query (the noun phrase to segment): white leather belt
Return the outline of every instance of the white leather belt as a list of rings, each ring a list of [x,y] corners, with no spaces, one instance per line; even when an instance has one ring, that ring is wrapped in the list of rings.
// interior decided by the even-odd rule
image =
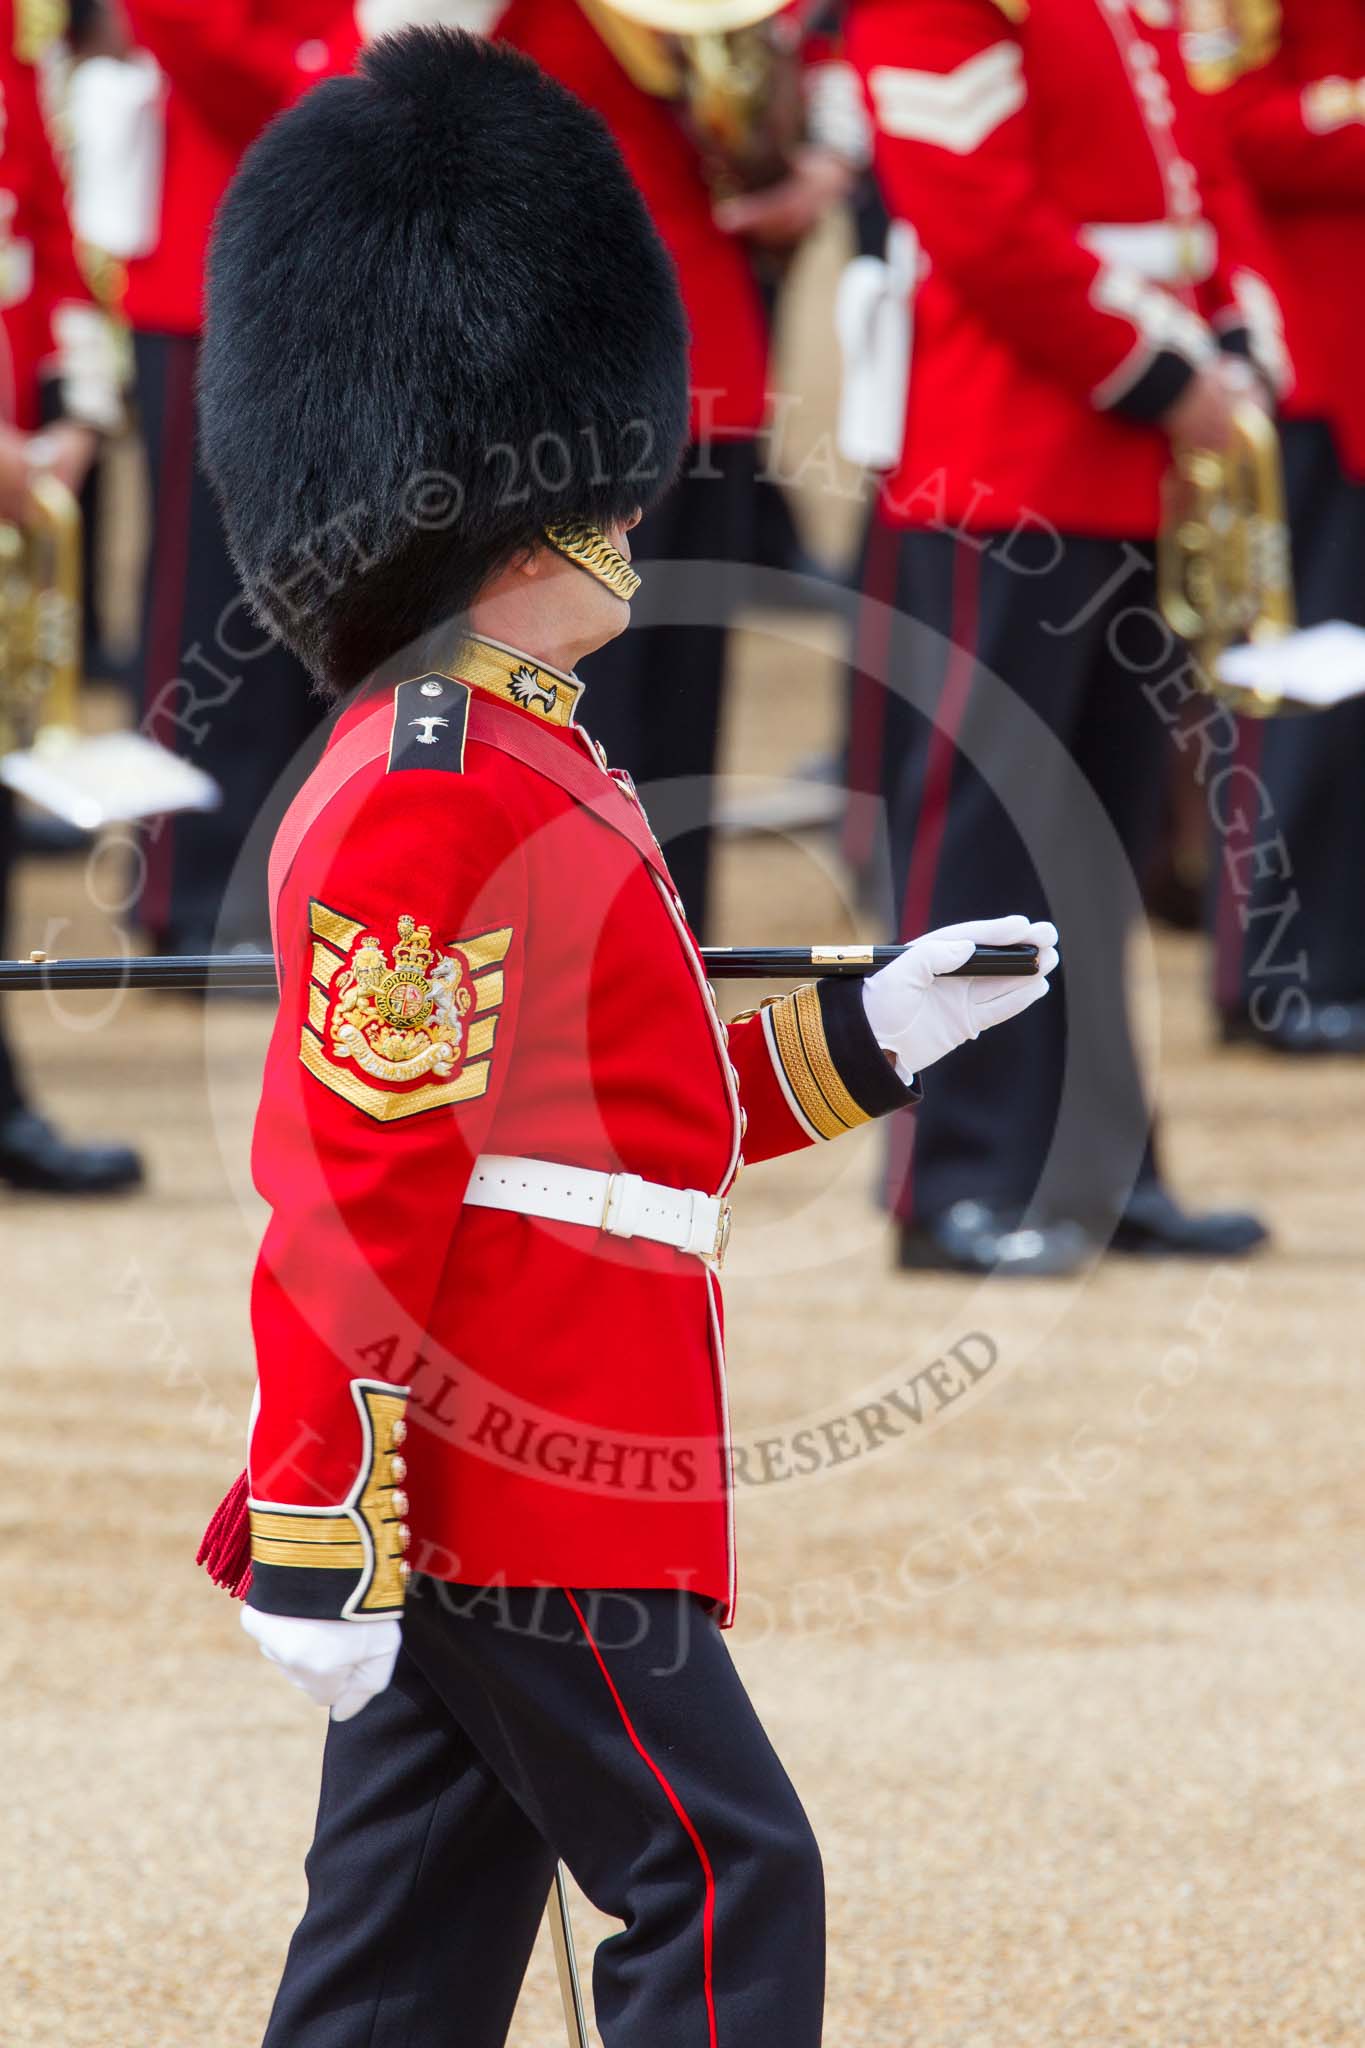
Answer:
[[[1090,224],[1079,229],[1078,240],[1105,264],[1128,269],[1153,282],[1169,285],[1205,282],[1212,274],[1217,262],[1218,245],[1216,231],[1208,220],[1200,218],[1187,223],[1165,222]]]
[[[605,1172],[534,1159],[483,1154],[476,1161],[465,1196],[465,1203],[579,1225],[623,1238],[638,1237],[674,1247],[721,1266],[730,1233],[730,1204],[723,1198],[646,1181],[636,1174]]]

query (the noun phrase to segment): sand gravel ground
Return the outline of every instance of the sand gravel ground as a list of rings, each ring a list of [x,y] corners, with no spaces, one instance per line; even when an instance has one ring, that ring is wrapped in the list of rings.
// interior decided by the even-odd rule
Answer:
[[[1141,989],[1145,1036],[1161,1079],[1173,1176],[1190,1197],[1257,1199],[1276,1230],[1273,1252],[1221,1271],[1106,1261],[1080,1285],[978,1286],[889,1273],[887,1231],[870,1199],[879,1153],[875,1134],[746,1176],[727,1289],[735,1425],[756,1474],[799,1421],[837,1422],[961,1344],[992,1368],[939,1418],[812,1481],[745,1486],[738,1506],[744,1593],[732,1647],[823,1837],[832,1903],[828,2048],[1354,2048],[1365,2040],[1365,1632],[1360,1423],[1365,1354],[1365,1069],[1332,1064],[1296,1069],[1209,1046],[1200,945],[1166,939]],[[45,1102],[79,1128],[140,1139],[152,1174],[144,1197],[88,1210],[0,1198],[5,1384],[0,1540],[3,1587],[0,2029],[2,2048],[256,2048],[301,1890],[323,1724],[316,1711],[266,1670],[191,1560],[202,1522],[237,1465],[251,1377],[245,1294],[259,1218],[245,1189],[245,1151],[267,1019],[257,1007],[129,998],[101,1025],[101,997],[53,1011],[33,1000],[20,1018]],[[740,771],[781,771],[827,741],[837,721],[834,663],[768,633],[747,641],[726,752]],[[810,842],[740,842],[724,856],[720,937],[753,942],[849,937],[851,917],[829,852]],[[108,874],[47,865],[25,877],[22,943],[70,953],[108,945]],[[828,419],[831,364],[823,316],[791,327],[783,381],[812,400],[795,422],[789,472]],[[550,2048],[563,2039],[547,1948],[535,1958],[512,2048]],[[798,279],[797,310],[827,301],[835,251],[823,248]],[[822,541],[848,538],[852,507],[830,493],[807,506]]]

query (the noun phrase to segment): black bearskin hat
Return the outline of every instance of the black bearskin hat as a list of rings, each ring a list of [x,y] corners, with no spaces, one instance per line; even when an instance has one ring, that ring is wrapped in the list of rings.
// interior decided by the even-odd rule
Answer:
[[[273,123],[248,153],[221,206],[212,240],[199,394],[203,454],[247,591],[259,614],[333,692],[353,685],[412,642],[459,618],[486,579],[551,523],[580,519],[606,527],[652,499],[672,481],[687,428],[686,330],[673,269],[609,134],[596,116],[520,54],[454,30],[409,30],[372,45],[355,75],[323,82]]]

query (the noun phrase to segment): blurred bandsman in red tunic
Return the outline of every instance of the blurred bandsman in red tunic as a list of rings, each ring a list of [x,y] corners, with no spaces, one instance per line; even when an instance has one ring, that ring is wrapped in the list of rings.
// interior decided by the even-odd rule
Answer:
[[[881,749],[900,930],[917,930],[1005,887],[1026,886],[1036,915],[1048,904],[1069,935],[1065,1003],[1034,1011],[1026,1024],[1028,1088],[989,1041],[962,1058],[917,1118],[892,1172],[904,1263],[1024,1272],[1069,1270],[1102,1242],[1137,1251],[1227,1255],[1264,1235],[1251,1216],[1190,1217],[1165,1192],[1149,1139],[1150,1113],[1128,1026],[1124,956],[1170,743],[1161,705],[1179,700],[1185,654],[1156,616],[1153,550],[1172,439],[1217,445],[1226,435],[1232,391],[1279,374],[1273,309],[1246,196],[1220,150],[1217,126],[1186,76],[1172,0],[854,0],[846,32],[876,126],[875,161],[891,214],[912,225],[919,247],[913,354],[901,454],[886,481],[869,550],[868,593],[906,615],[895,631],[876,613],[892,686]]]
[[[44,71],[59,61],[58,39],[65,26],[65,9],[18,0],[0,0],[0,520],[20,526],[27,520],[30,483],[46,471],[77,492],[96,453],[99,435],[118,426],[121,416],[115,351],[106,321],[82,274],[69,224],[63,180],[53,149],[43,106]],[[111,1191],[140,1179],[138,1157],[126,1147],[70,1145],[30,1108],[5,1038],[0,1032],[0,1180],[20,1188],[56,1192]],[[5,907],[14,854],[13,798],[0,787],[0,951],[4,950]],[[0,727],[5,679],[0,673]]]
[[[1351,0],[1188,0],[1186,49],[1193,77],[1225,119],[1240,166],[1259,199],[1274,251],[1296,381],[1285,402],[1286,474],[1300,624],[1336,618],[1365,626],[1365,383],[1360,370],[1360,337],[1365,316],[1365,3]],[[1365,704],[1354,701],[1326,713],[1244,725],[1239,760],[1258,780],[1243,779],[1242,789],[1262,792],[1246,809],[1245,829],[1230,835],[1219,867],[1217,1000],[1230,1036],[1249,1032],[1280,1052],[1365,1052]]]
[[[243,151],[271,117],[331,71],[349,69],[359,43],[352,0],[123,0],[131,39],[160,66],[164,90],[152,117],[164,121],[159,192],[150,208],[147,241],[128,263],[126,310],[135,334],[138,409],[147,446],[153,520],[143,627],[145,727],[151,735],[212,773],[224,792],[220,809],[163,820],[148,832],[139,919],[160,949],[185,952],[264,941],[264,856],[237,864],[243,844],[278,782],[316,726],[319,709],[300,663],[255,626],[241,601],[239,585],[195,451],[193,392],[203,308],[203,273],[210,221]]]
[[[524,51],[606,121],[676,267],[691,336],[689,442],[676,484],[636,536],[641,561],[741,565],[755,559],[756,479],[768,406],[769,318],[755,256],[781,258],[850,191],[864,131],[849,90],[855,82],[828,40],[807,35],[809,9],[770,0],[723,6],[700,0],[362,0],[359,17],[368,36],[414,21],[437,21],[486,33]],[[730,578],[683,569],[651,579],[661,631],[642,628],[590,662],[601,740],[650,796],[651,810],[696,930],[706,929],[711,797],[725,670],[727,624],[744,587],[739,567]]]
[[[214,1531],[208,1561],[233,1585],[251,1557],[247,1630],[294,1682],[333,1710],[306,1911],[267,2033],[268,2048],[449,2048],[502,2047],[557,1855],[621,1930],[598,1953],[595,2014],[606,2048],[747,2042],[818,2048],[823,1986],[822,1873],[809,1828],[722,1645],[736,1579],[719,1276],[742,1144],[754,1161],[822,1142],[917,1099],[919,1071],[1045,995],[1057,933],[1019,917],[929,936],[867,982],[811,985],[723,1026],[668,867],[628,777],[608,771],[577,662],[626,628],[636,583],[628,537],[641,507],[667,485],[688,432],[685,325],[673,269],[608,133],[573,96],[497,41],[413,30],[374,43],[358,77],[324,83],[251,150],[218,218],[201,391],[205,451],[251,591],[343,708],[271,855],[282,997],[255,1134],[254,1173],[272,1212],[252,1293],[259,1384],[245,1481]],[[1040,976],[950,980],[977,940],[1037,943]]]

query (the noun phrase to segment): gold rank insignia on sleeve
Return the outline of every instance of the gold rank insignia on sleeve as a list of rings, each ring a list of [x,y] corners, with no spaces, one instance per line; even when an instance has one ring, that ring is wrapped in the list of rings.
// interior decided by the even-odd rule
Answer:
[[[1261,68],[1275,56],[1281,43],[1281,0],[1181,0],[1181,49],[1187,69],[1196,88],[1209,94],[1224,91],[1243,75]]]
[[[308,1018],[301,1031],[300,1060],[314,1078],[377,1121],[389,1122],[477,1098],[486,1092],[504,986],[503,965],[514,934],[510,926],[447,944],[434,943],[431,928],[405,913],[396,919],[391,938],[314,899],[310,906],[311,951]]]

